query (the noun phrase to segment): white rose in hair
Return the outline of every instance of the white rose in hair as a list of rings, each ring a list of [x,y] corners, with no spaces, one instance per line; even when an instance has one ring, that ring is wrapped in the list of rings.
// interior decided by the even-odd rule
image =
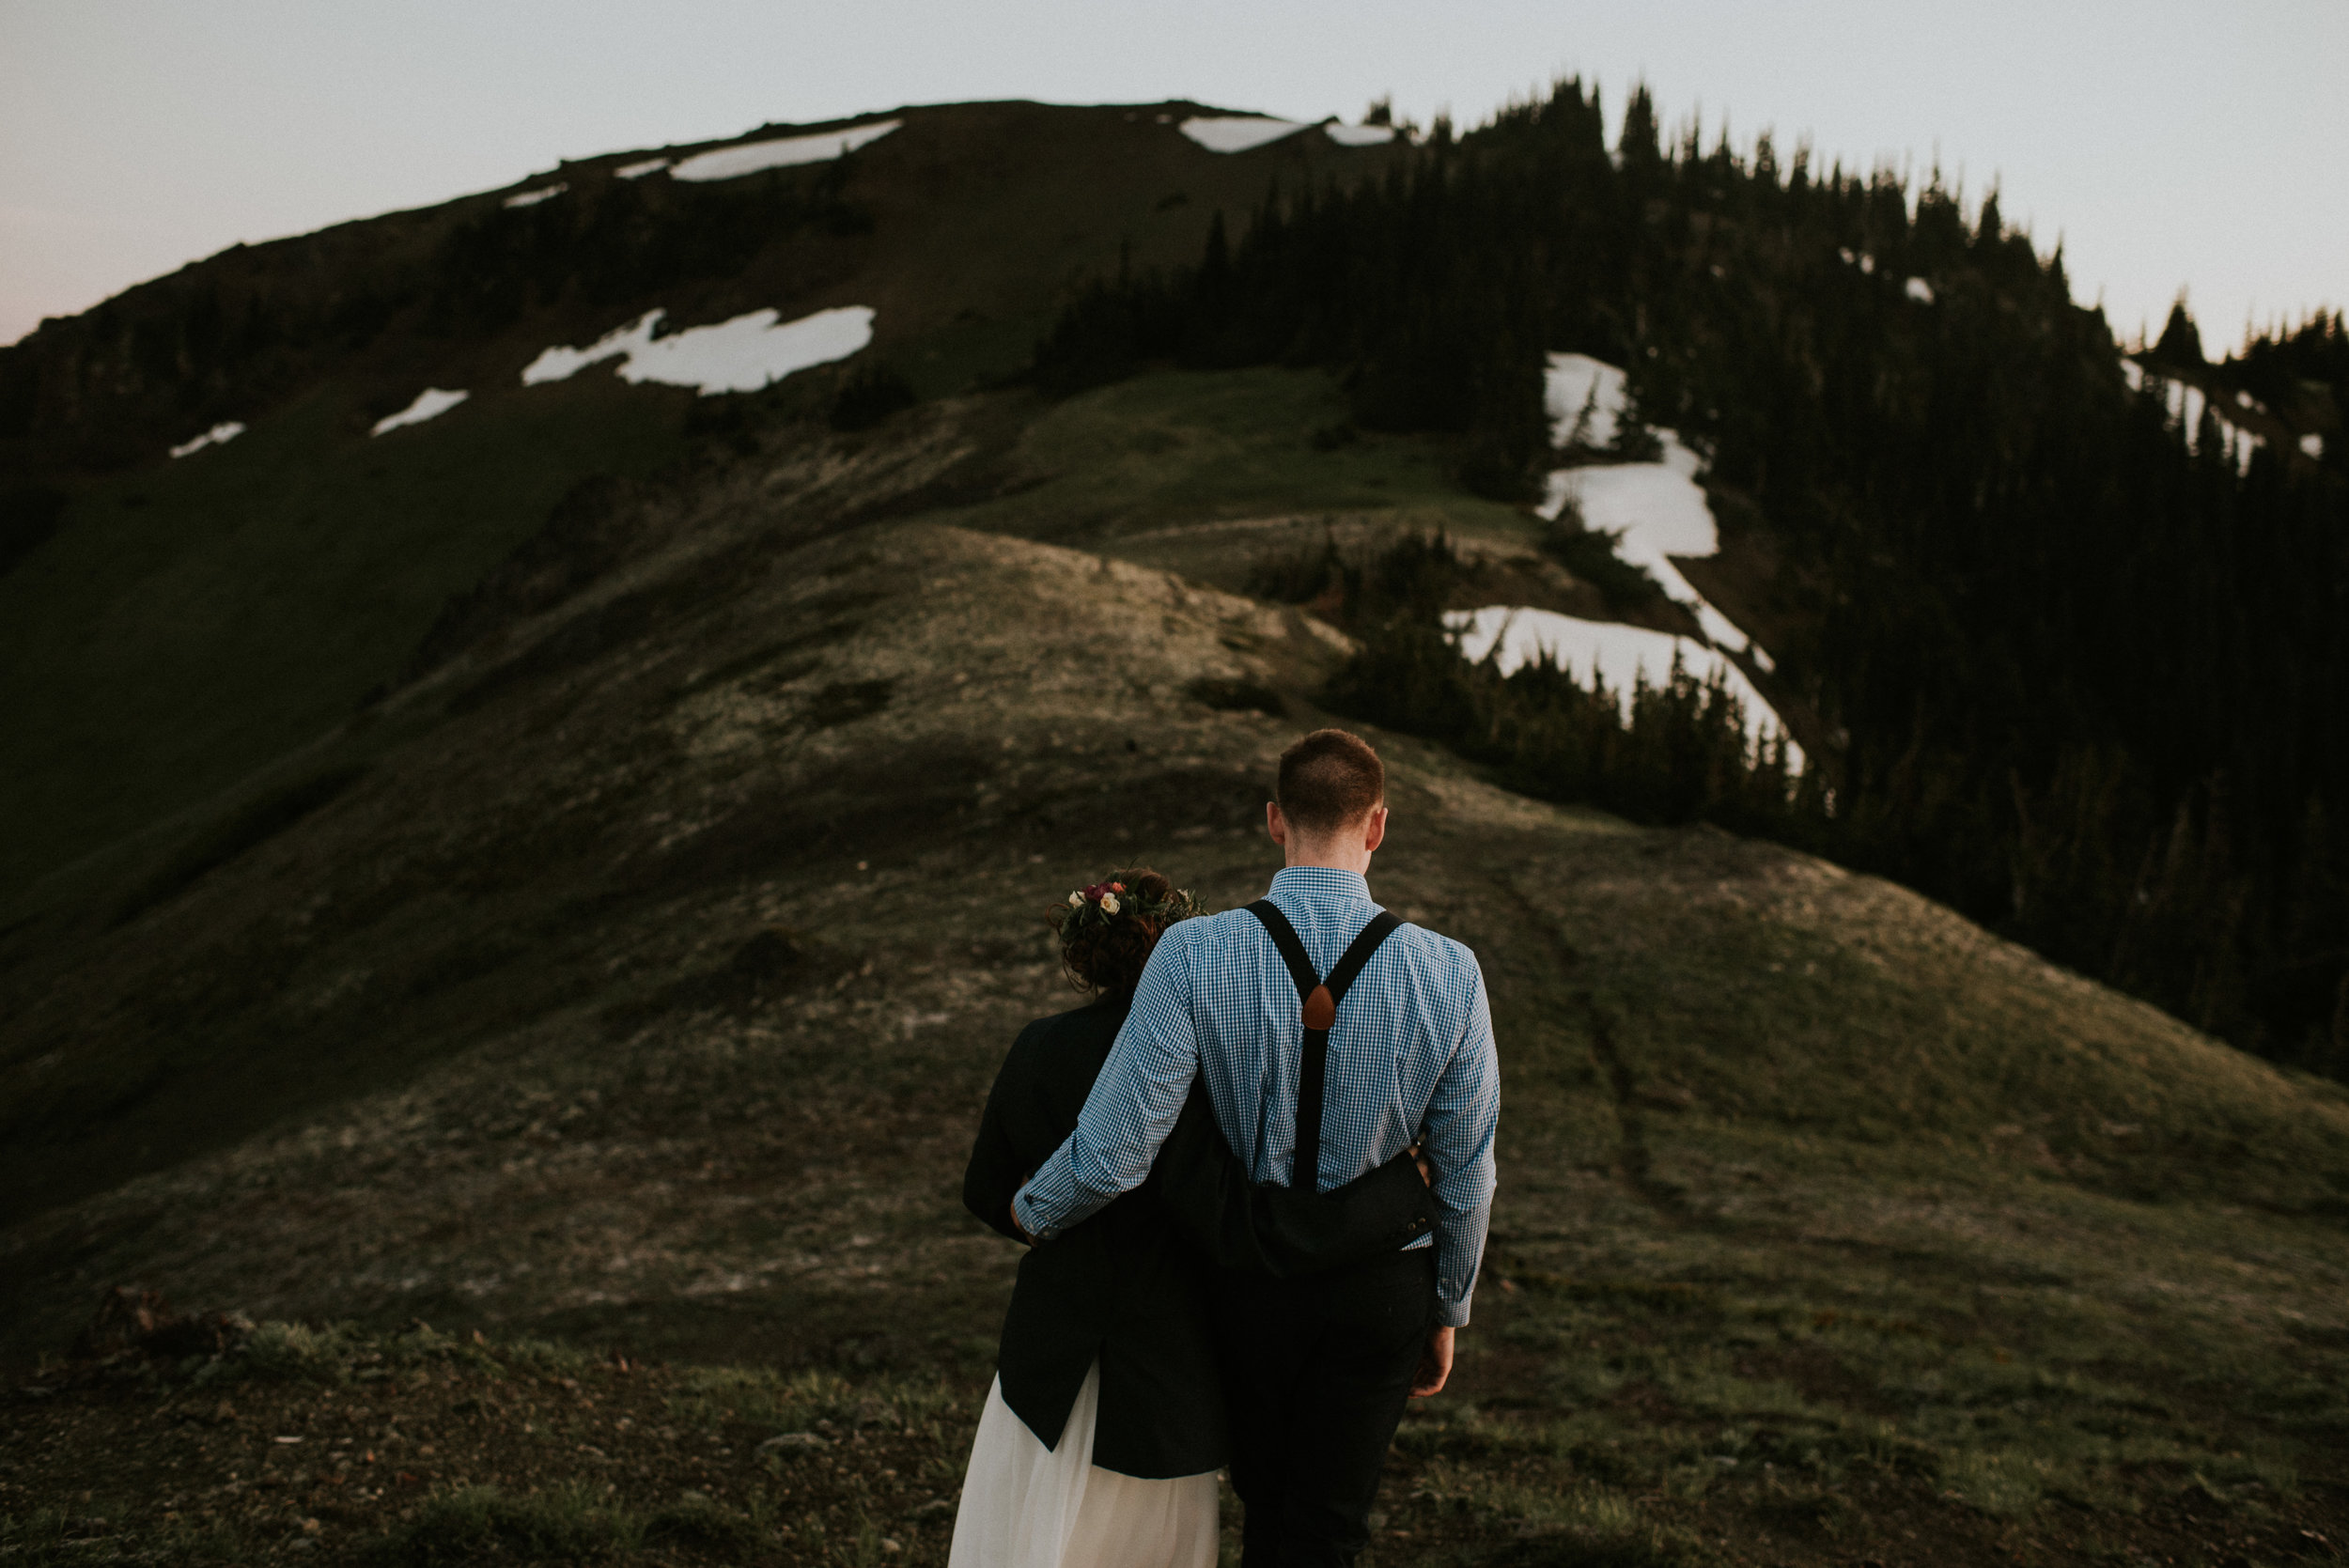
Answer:
[[[1120,907],[1119,901],[1114,894],[1104,894],[1100,902],[1101,908],[1106,914],[1114,915],[1119,912]]]
[[[1072,908],[1081,907],[1083,902],[1083,897],[1081,892],[1072,891],[1068,897],[1067,903]]]

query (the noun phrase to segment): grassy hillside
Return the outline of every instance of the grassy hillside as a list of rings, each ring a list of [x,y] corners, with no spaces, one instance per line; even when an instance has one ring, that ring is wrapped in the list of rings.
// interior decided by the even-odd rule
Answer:
[[[1344,647],[1305,613],[1010,532],[1028,495],[1037,533],[1121,535],[1095,464],[1139,483],[1129,550],[1249,548],[1237,494],[1212,482],[1239,451],[1288,517],[1359,505],[1366,478],[1412,473],[1408,448],[1285,452],[1236,407],[1318,391],[1253,372],[1105,390],[1028,424],[990,398],[916,411],[862,437],[787,421],[749,431],[739,461],[644,499],[647,548],[557,607],[528,612],[382,705],[364,773],[192,877],[141,873],[130,919],[68,941],[61,914],[6,979],[7,1347],[19,1361],[63,1345],[101,1285],[133,1278],[190,1303],[358,1328],[187,1384],[59,1370],[20,1412],[5,1513],[25,1550],[70,1554],[92,1533],[220,1558],[324,1545],[408,1561],[494,1537],[514,1556],[812,1561],[943,1560],[944,1518],[1014,1259],[956,1205],[956,1178],[992,1067],[1020,1021],[1066,1004],[1035,911],[1112,864],[1147,859],[1225,907],[1253,895],[1273,865],[1256,827],[1269,766]],[[1397,818],[1375,886],[1398,909],[1472,944],[1491,979],[1507,1077],[1494,1250],[1455,1392],[1412,1416],[1382,1505],[1381,1560],[2073,1561],[2095,1554],[2202,1557],[2341,1533],[2349,1103],[2035,959],[1911,893],[1711,830],[1653,831],[1506,795],[1434,746],[1388,737]],[[1016,492],[954,511],[988,532],[926,519],[921,500],[983,481]],[[480,1356],[385,1338],[414,1319],[493,1341]],[[634,1383],[586,1360],[614,1348],[676,1365]],[[824,1421],[840,1447],[762,1453],[758,1442]],[[1058,478],[1018,491],[1019,453],[1060,453]],[[261,1428],[326,1445],[282,1453]],[[59,1507],[77,1465],[88,1502]]]
[[[992,383],[1019,370],[1071,283],[1194,255],[1217,211],[1252,208],[1272,181],[1353,180],[1384,168],[1387,149],[1340,147],[1315,132],[1237,157],[1207,153],[1171,122],[1197,106],[1084,109],[1010,103],[905,110],[902,128],[842,162],[702,185],[614,177],[637,153],[565,164],[561,198],[509,211],[498,193],[221,254],[0,350],[0,536],[42,496],[66,498],[53,535],[0,576],[0,711],[14,737],[0,782],[0,812],[23,826],[0,846],[0,902],[43,875],[199,802],[343,720],[359,695],[394,677],[442,605],[542,525],[556,500],[593,475],[644,476],[685,455],[691,420],[723,427],[738,416],[673,387],[624,387],[601,368],[567,382],[522,388],[518,372],[550,344],[582,345],[655,307],[681,327],[772,305],[788,317],[850,303],[876,309],[875,341],[856,364],[886,366],[931,397]],[[472,400],[426,425],[370,440],[367,427],[428,385],[471,389]],[[174,462],[164,449],[226,418],[246,423],[248,434]],[[819,370],[773,395],[820,406],[838,376]]]
[[[1196,253],[1213,206],[1244,207],[1268,178],[1377,169],[1310,133],[1233,160],[1201,152],[1147,110],[922,110],[832,176],[780,176],[758,199],[819,219],[662,299],[606,299],[517,239],[504,321],[445,340],[390,327],[327,370],[289,351],[248,435],[180,462],[42,468],[70,497],[63,527],[0,581],[0,697],[15,737],[0,808],[35,827],[0,854],[0,1556],[15,1561],[940,1561],[1015,1255],[958,1208],[958,1174],[988,1081],[1021,1023],[1070,1004],[1041,917],[1069,888],[1145,861],[1224,908],[1254,896],[1278,862],[1260,828],[1272,765],[1356,648],[1289,580],[1325,540],[1358,559],[1413,528],[1460,540],[1457,592],[1575,609],[1597,591],[1542,552],[1532,519],[1461,489],[1462,435],[1356,429],[1344,377],[1291,366],[1154,371],[1064,398],[987,383],[1084,268]],[[1453,1391],[1409,1415],[1380,1501],[1374,1560],[1445,1564],[2326,1560],[2349,1532],[2349,1097],[2060,969],[1921,895],[1779,846],[1530,800],[1434,741],[1381,733],[1396,816],[1373,885],[1389,905],[1474,947],[1491,983],[1505,1094],[1492,1250]],[[696,320],[757,304],[875,304],[874,349],[924,399],[863,430],[833,427],[830,372],[721,400],[586,375],[524,390],[520,365],[660,302]],[[255,1318],[74,1343],[102,1290],[130,1281]],[[381,221],[380,252],[402,266],[506,210],[489,197]],[[367,424],[427,382],[480,389],[438,422],[372,440]],[[132,382],[101,433],[158,419]],[[562,171],[589,198],[621,156]]]

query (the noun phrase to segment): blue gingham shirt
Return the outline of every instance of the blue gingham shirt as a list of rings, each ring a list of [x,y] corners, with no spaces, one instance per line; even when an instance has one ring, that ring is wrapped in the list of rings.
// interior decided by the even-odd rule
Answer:
[[[1017,1217],[1029,1234],[1049,1239],[1142,1183],[1196,1079],[1204,1075],[1222,1133],[1258,1184],[1291,1185],[1302,1027],[1297,988],[1271,939],[1245,908],[1175,924],[1161,937],[1141,978],[1130,1013],[1071,1133],[1014,1199]],[[1439,1323],[1466,1325],[1496,1186],[1493,1146],[1499,1102],[1498,1061],[1481,969],[1467,947],[1408,924],[1391,934],[1348,991],[1329,1035],[1318,1189],[1327,1190],[1370,1172],[1421,1137],[1433,1172]],[[1268,896],[1294,925],[1317,973],[1326,975],[1377,908],[1361,874],[1326,868],[1286,867],[1275,877]]]

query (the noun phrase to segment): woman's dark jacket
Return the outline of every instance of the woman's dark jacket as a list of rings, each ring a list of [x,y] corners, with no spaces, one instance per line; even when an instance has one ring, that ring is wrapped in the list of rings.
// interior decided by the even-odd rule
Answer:
[[[1003,1333],[999,1371],[1005,1403],[1047,1446],[1055,1448],[1088,1370],[1097,1357],[1101,1379],[1092,1463],[1143,1479],[1190,1475],[1217,1469],[1228,1456],[1222,1397],[1205,1296],[1216,1267],[1286,1275],[1313,1273],[1394,1250],[1431,1228],[1433,1204],[1408,1154],[1327,1195],[1253,1185],[1216,1127],[1206,1096],[1197,1088],[1143,1186],[1024,1255]],[[963,1187],[966,1206],[996,1230],[1018,1240],[1009,1204],[1022,1185],[1071,1131],[1128,1011],[1129,994],[1034,1021],[1016,1040],[989,1095]]]

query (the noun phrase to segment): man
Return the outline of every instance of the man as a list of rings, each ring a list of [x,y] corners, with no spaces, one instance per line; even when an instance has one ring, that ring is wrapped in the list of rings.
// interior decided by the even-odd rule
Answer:
[[[1408,924],[1386,928],[1364,877],[1387,830],[1383,765],[1359,737],[1328,728],[1306,736],[1283,753],[1267,828],[1287,860],[1261,905],[1173,925],[1160,939],[1138,986],[1131,1012],[1071,1134],[1014,1198],[1014,1217],[1030,1236],[1048,1239],[1143,1181],[1195,1079],[1204,1078],[1223,1134],[1259,1183],[1333,1189],[1418,1141],[1429,1165],[1438,1218],[1433,1239],[1341,1272],[1288,1281],[1226,1275],[1214,1281],[1219,1337],[1233,1426],[1232,1481],[1246,1506],[1244,1564],[1350,1564],[1363,1547],[1379,1470],[1408,1397],[1438,1392],[1450,1374],[1455,1331],[1468,1323],[1495,1183],[1492,1150],[1500,1084],[1487,1001],[1476,958],[1461,944]],[[1337,971],[1356,945],[1369,949],[1349,985]],[[1299,1145],[1318,1149],[1313,1170],[1297,1169]],[[1319,1079],[1321,1095],[1300,1101],[1300,1085]]]

